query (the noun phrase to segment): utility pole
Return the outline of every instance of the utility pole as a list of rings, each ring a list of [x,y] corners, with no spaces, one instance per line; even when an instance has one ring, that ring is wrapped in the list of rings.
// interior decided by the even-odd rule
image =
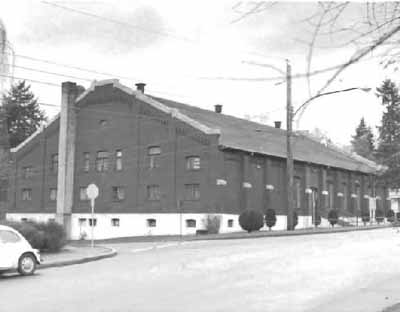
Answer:
[[[293,179],[294,171],[292,147],[292,141],[291,143],[292,136],[292,132],[293,112],[291,94],[292,89],[291,82],[292,84],[291,70],[291,66],[289,60],[286,60],[286,71],[287,101],[286,109],[287,119],[287,127],[286,131],[287,151],[286,167],[287,183],[287,230],[294,230],[293,221]]]

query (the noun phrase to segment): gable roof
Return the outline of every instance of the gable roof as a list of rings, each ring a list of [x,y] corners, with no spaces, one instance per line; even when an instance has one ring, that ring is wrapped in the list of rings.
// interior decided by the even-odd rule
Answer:
[[[223,147],[279,157],[286,158],[286,130],[280,129],[231,116],[169,100],[158,97],[151,97],[154,99],[170,107],[178,109],[181,113],[190,117],[209,127],[220,129],[221,134],[219,140],[219,144]],[[328,147],[302,134],[294,133],[292,141],[294,160],[340,168],[367,173],[376,173],[379,169],[376,164],[361,157],[352,155],[336,148]]]
[[[227,148],[273,156],[277,157],[286,158],[286,131],[284,130],[227,115],[166,99],[144,94],[123,85],[116,79],[108,79],[110,80],[94,81],[90,87],[86,90],[77,98],[76,102],[81,101],[91,93],[95,92],[95,88],[111,84],[122,91],[188,124],[206,134],[215,134],[219,135],[219,144],[221,148]],[[352,155],[336,148],[328,147],[302,134],[296,133],[293,136],[293,156],[295,160],[305,162],[367,173],[375,173],[380,169],[376,164],[361,157]],[[12,149],[11,152],[16,152],[20,150],[52,124],[59,119],[59,113],[46,127],[42,127],[18,146]]]

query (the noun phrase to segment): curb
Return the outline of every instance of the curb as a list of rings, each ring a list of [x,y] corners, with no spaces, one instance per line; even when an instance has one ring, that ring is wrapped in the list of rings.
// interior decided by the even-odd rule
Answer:
[[[259,238],[293,236],[306,235],[331,234],[345,232],[350,232],[374,230],[380,229],[395,228],[391,225],[382,225],[378,226],[374,226],[350,227],[320,228],[316,230],[275,231],[271,231],[253,232],[249,234],[245,232],[241,232],[217,234],[191,235],[185,235],[181,236],[177,235],[163,236],[150,236],[128,237],[108,239],[98,241],[99,244],[118,244],[122,243],[155,242],[161,243],[174,242],[183,242],[181,241],[190,242],[196,241],[217,240],[242,239]]]
[[[332,234],[346,232],[352,232],[374,230],[391,228],[392,226],[379,226],[374,227],[346,228],[341,228],[325,230],[319,230],[311,232],[291,231],[292,232],[285,231],[287,232],[268,232],[264,233],[256,232],[254,234],[250,234],[244,233],[244,235],[230,236],[218,236],[208,237],[205,234],[204,237],[197,237],[189,239],[185,239],[185,241],[194,241],[215,240],[219,240],[242,239],[260,238],[275,237],[285,237],[307,235],[328,234]]]
[[[72,265],[85,263],[113,257],[117,255],[117,251],[114,248],[101,246],[103,248],[108,250],[108,252],[100,255],[83,257],[81,258],[66,260],[55,261],[50,263],[44,263],[40,264],[37,268],[38,270],[50,268],[55,267],[59,267]]]

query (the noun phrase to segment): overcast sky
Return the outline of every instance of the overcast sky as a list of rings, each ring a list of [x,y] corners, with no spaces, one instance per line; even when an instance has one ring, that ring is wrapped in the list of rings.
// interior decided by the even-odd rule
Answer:
[[[267,116],[267,123],[272,125],[275,120],[285,121],[286,89],[283,83],[276,85],[279,80],[269,81],[257,81],[212,79],[218,77],[235,78],[275,77],[281,75],[269,68],[245,64],[250,61],[270,64],[285,70],[285,58],[290,58],[294,73],[304,73],[306,68],[307,47],[303,42],[310,39],[310,28],[301,20],[313,14],[317,3],[278,3],[257,14],[238,20],[253,2],[222,1],[68,1],[0,1],[0,17],[6,28],[8,37],[17,55],[14,76],[58,84],[69,79],[88,88],[90,80],[124,77],[119,80],[132,88],[136,82],[142,81],[146,83],[148,93],[211,109],[216,104],[223,104],[223,112],[240,117],[260,115]],[[380,122],[382,108],[374,92],[367,93],[356,91],[320,98],[312,103],[302,117],[299,128],[311,130],[316,127],[326,131],[333,140],[342,144],[348,144],[361,117],[365,117],[367,123],[374,127]],[[355,87],[369,87],[374,89],[386,78],[397,80],[397,75],[382,68],[377,57],[370,55],[361,62],[345,71],[327,91]],[[352,47],[333,48],[332,39],[320,43],[313,56],[312,70],[343,63],[354,51]],[[33,90],[41,102],[59,105],[61,88],[53,86],[31,82]],[[295,108],[309,98],[305,79],[296,79],[293,83],[293,101]],[[22,56],[41,59],[111,74],[104,75],[81,71],[29,59]],[[312,77],[311,86],[313,93],[327,80],[328,74]],[[344,19],[356,19],[364,3],[354,4]],[[82,80],[41,73],[36,70],[74,76]],[[57,107],[43,107],[50,117],[59,111]]]

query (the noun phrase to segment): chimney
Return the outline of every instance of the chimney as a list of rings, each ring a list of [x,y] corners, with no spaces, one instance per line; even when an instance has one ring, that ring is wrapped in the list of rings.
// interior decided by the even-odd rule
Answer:
[[[275,124],[275,128],[280,129],[281,127],[281,121],[275,121],[274,124]]]
[[[218,105],[214,105],[215,111],[217,113],[222,113],[222,105],[220,104],[216,104]]]
[[[144,94],[146,84],[144,83],[136,83],[137,91],[139,91]]]
[[[62,82],[62,90],[61,107],[59,133],[58,158],[57,198],[56,220],[65,227],[67,234],[67,238],[70,238],[71,224],[71,217],[73,202],[74,178],[75,156],[76,121],[75,101],[80,90],[76,83],[70,82]]]

